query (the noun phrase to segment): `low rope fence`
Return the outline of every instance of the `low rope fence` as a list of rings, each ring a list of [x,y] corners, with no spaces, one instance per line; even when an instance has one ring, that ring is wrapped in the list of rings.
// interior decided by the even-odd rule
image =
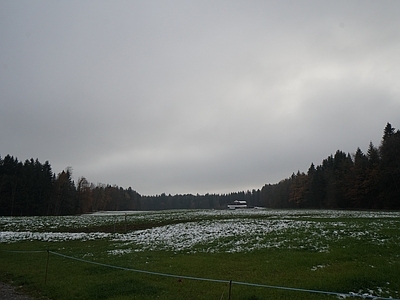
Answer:
[[[46,251],[42,250],[34,251],[11,251],[3,250],[3,252],[16,253],[48,253],[47,257],[45,279],[45,284],[47,281],[47,277],[50,254],[68,259],[109,268],[138,273],[181,279],[212,282],[229,284],[229,290],[228,299],[231,299],[231,290],[233,285],[238,285],[271,289],[291,291],[336,296],[342,299],[349,297],[365,299],[384,300],[400,300],[399,298],[394,298],[390,297],[388,298],[366,294],[354,293],[355,292],[344,293],[325,291],[289,287],[260,284],[230,280],[216,279],[198,277],[155,272],[137,269],[129,268],[102,263],[87,260],[48,250]]]

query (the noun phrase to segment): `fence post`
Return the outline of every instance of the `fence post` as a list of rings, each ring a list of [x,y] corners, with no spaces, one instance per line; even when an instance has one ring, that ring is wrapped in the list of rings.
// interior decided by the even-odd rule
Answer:
[[[125,234],[127,231],[127,215],[125,212]]]
[[[48,249],[47,252],[47,260],[46,264],[45,279],[45,285],[47,282],[48,269],[49,261],[49,255],[50,253]]]
[[[231,294],[232,284],[232,280],[230,280],[229,283],[229,290],[228,299],[231,300]]]

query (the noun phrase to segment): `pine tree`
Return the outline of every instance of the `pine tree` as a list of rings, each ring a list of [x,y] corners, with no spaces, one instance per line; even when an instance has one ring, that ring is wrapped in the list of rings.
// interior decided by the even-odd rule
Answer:
[[[350,199],[350,206],[353,208],[366,208],[367,203],[365,202],[367,191],[365,187],[366,173],[367,168],[368,164],[368,159],[361,150],[359,147],[354,155],[354,163],[347,177],[347,181],[348,183],[347,188],[347,192],[346,196]]]
[[[380,186],[380,163],[379,150],[374,146],[372,142],[370,142],[367,153],[368,164],[366,170],[366,174],[364,183],[364,187],[366,191],[365,206],[366,207],[371,209],[375,209],[380,208],[379,197],[378,198]]]
[[[75,194],[75,186],[72,180],[72,172],[71,168],[67,168],[67,169],[58,174],[58,175],[54,182],[54,191],[53,195],[54,203],[54,208],[53,215],[67,215],[76,214],[77,206]]]
[[[400,131],[395,131],[395,128],[389,123],[386,124],[381,145],[379,149],[381,159],[380,170],[380,188],[381,192],[379,197],[383,208],[394,209],[400,208]]]

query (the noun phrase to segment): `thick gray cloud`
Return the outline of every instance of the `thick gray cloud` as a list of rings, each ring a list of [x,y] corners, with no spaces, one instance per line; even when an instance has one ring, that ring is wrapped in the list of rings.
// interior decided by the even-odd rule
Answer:
[[[387,121],[400,128],[400,19],[400,2],[394,1],[95,1],[7,1],[0,2],[0,155],[12,154],[22,160],[33,157],[42,161],[49,160],[56,174],[69,165],[73,167],[74,177],[85,176],[89,181],[129,186],[143,194],[176,193],[220,193],[257,188],[266,183],[274,183],[300,170],[306,172],[311,162],[318,164],[337,149],[352,153],[359,147],[366,152],[370,140],[378,146]]]

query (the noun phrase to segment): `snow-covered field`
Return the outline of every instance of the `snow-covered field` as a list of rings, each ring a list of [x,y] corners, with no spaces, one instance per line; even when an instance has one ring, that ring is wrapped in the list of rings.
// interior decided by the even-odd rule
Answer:
[[[311,251],[328,252],[332,243],[337,243],[344,239],[361,240],[368,243],[389,246],[400,245],[400,235],[387,237],[383,230],[400,230],[400,212],[321,211],[317,210],[266,210],[249,209],[245,210],[184,210],[153,212],[98,213],[89,215],[56,217],[0,217],[0,243],[14,243],[20,241],[36,241],[57,242],[75,240],[81,240],[108,239],[111,243],[110,255],[121,255],[133,252],[155,250],[165,250],[177,252],[205,252],[209,253],[222,252],[249,252],[257,249],[270,248],[307,249]],[[79,228],[108,225],[118,223],[130,222],[155,224],[159,222],[167,223],[174,220],[172,224],[124,233],[92,232],[88,233],[76,232]]]

